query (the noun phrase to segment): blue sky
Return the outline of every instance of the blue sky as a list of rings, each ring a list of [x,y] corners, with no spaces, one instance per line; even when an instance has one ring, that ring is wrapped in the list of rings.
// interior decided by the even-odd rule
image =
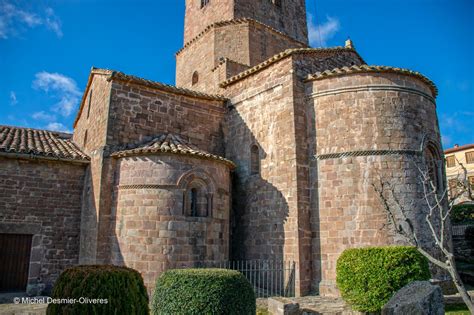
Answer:
[[[175,52],[182,47],[184,0],[103,0],[38,0],[32,1],[0,0],[0,124],[70,131],[91,66],[114,69],[165,83],[174,84]],[[438,113],[445,149],[455,144],[474,143],[474,48],[474,0],[307,0],[311,46],[342,46],[347,36],[353,40],[356,48],[368,64],[397,66],[419,71],[434,81],[439,88]]]

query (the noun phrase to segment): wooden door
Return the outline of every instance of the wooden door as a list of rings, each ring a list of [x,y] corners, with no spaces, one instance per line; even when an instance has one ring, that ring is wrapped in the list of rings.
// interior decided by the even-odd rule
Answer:
[[[0,292],[7,292],[26,291],[30,259],[32,235],[22,234],[0,234]]]

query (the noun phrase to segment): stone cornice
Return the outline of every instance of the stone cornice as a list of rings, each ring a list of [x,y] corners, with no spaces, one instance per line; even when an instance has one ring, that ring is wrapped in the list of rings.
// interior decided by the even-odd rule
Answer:
[[[316,73],[308,76],[307,81],[321,80],[327,78],[348,75],[352,74],[367,73],[390,73],[401,74],[417,78],[429,86],[434,98],[438,95],[438,90],[435,84],[429,79],[425,76],[418,72],[407,69],[386,66],[366,65],[359,65],[361,66],[353,65],[355,66],[348,67],[334,68],[334,69]]]
[[[85,100],[91,85],[94,75],[104,75],[108,76],[107,81],[116,81],[134,84],[170,93],[191,97],[213,101],[220,101],[224,102],[228,99],[221,95],[208,94],[188,89],[178,87],[158,82],[145,79],[131,75],[126,74],[121,72],[108,69],[100,69],[92,67],[86,87],[85,91],[83,95],[77,115],[73,125],[75,129],[77,122],[78,122],[83,110]]]
[[[184,45],[181,49],[177,51],[175,55],[177,56],[187,48],[197,41],[198,39],[202,37],[211,30],[215,28],[230,25],[242,24],[246,23],[255,25],[263,27],[274,33],[286,38],[304,47],[308,47],[308,44],[295,39],[292,37],[270,26],[253,19],[247,18],[243,18],[239,19],[235,19],[222,21],[214,23],[209,25],[202,31],[192,39],[184,44]]]
[[[251,75],[264,69],[279,61],[296,54],[319,54],[325,52],[353,52],[363,61],[355,49],[351,48],[341,47],[333,47],[331,48],[298,48],[288,49],[280,53],[249,69],[238,74],[219,84],[220,87],[223,88]]]

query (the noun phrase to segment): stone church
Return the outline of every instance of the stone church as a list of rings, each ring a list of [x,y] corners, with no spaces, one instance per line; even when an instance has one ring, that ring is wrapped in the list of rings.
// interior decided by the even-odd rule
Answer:
[[[50,290],[61,271],[76,264],[112,264],[125,265],[140,271],[149,290],[163,270],[219,261],[256,259],[294,261],[296,295],[314,292],[324,295],[336,295],[336,260],[345,248],[393,244],[399,241],[387,221],[387,215],[371,184],[381,176],[396,180],[396,190],[402,194],[401,201],[408,205],[421,196],[412,159],[428,159],[433,168],[431,173],[440,185],[445,185],[435,99],[438,91],[432,81],[419,73],[394,67],[367,65],[349,39],[342,47],[310,48],[309,44],[304,0],[186,0],[184,45],[176,54],[176,85],[172,86],[107,69],[92,68],[74,124],[73,134],[0,125],[0,290],[39,293]],[[424,230],[422,219],[416,222]],[[422,239],[429,247],[431,240]]]

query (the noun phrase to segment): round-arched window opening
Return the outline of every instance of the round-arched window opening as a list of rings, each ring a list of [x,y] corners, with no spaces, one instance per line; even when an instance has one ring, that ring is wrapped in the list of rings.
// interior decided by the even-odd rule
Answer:
[[[195,71],[192,76],[192,85],[194,85],[198,83],[199,79],[199,75],[197,71]]]
[[[250,158],[251,165],[250,170],[251,168],[251,173],[252,175],[259,174],[260,172],[260,160],[259,149],[257,145],[252,145],[251,150],[251,160]]]
[[[186,190],[185,203],[185,215],[193,217],[206,217],[210,215],[210,195],[206,186],[204,182],[198,181],[194,181],[189,184]]]
[[[432,144],[428,144],[424,151],[424,156],[426,167],[429,177],[430,181],[432,182],[438,192],[442,187],[442,170],[441,168],[443,165],[438,149]]]

